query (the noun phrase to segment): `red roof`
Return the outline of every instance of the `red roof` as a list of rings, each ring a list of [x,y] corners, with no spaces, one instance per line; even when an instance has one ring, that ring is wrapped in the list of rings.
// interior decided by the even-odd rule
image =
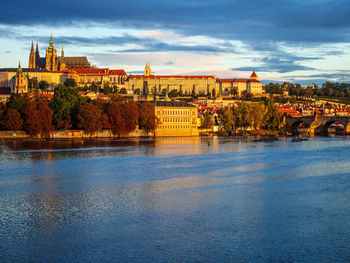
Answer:
[[[257,74],[255,72],[254,70],[250,77],[257,77]]]
[[[210,78],[216,79],[216,77],[211,75],[200,75],[196,76],[182,75],[153,75],[149,76],[141,75],[132,75],[131,78],[140,79],[148,79],[146,78],[152,79],[169,78],[180,78],[193,79]]]
[[[109,71],[109,75],[127,75],[125,71],[120,69],[121,70],[111,70]]]

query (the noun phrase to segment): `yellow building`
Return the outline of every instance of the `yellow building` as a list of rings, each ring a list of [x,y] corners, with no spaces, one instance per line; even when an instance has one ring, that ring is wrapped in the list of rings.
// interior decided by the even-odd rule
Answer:
[[[156,101],[155,104],[155,114],[158,119],[158,123],[157,127],[155,131],[155,136],[199,136],[198,123],[197,108],[194,106],[184,102],[166,101]]]
[[[253,94],[253,96],[261,96],[263,92],[262,86],[262,82],[259,81],[257,74],[253,72],[250,77],[249,79],[221,79],[217,82],[219,82],[220,93],[223,94],[227,94],[231,92],[231,90],[235,88],[237,90],[238,96],[241,96],[244,91],[248,92]]]
[[[218,94],[217,76],[211,75],[200,75],[196,76],[178,75],[151,75],[151,69],[150,64],[146,64],[145,71],[145,75],[130,75],[126,84],[127,90],[131,93],[138,89],[139,89],[141,93],[146,95],[151,94],[161,94],[165,89],[167,93],[173,90],[180,92],[185,95],[185,94],[190,95],[194,92],[197,95],[211,95],[214,88],[216,90],[216,94]]]

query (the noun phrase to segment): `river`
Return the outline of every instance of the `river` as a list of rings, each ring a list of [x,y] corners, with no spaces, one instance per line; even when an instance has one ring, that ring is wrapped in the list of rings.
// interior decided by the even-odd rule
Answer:
[[[160,138],[156,139],[32,141],[28,140],[0,141],[0,262],[350,262],[350,138],[312,138],[307,141],[292,143],[290,139],[268,142],[255,142],[250,140],[222,138]]]

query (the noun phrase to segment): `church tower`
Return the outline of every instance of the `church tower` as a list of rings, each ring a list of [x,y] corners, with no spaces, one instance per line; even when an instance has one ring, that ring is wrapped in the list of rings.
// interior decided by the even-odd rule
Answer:
[[[36,55],[34,51],[33,42],[32,40],[31,50],[30,53],[29,62],[29,66],[27,66],[31,69],[35,69],[36,67]]]
[[[145,74],[143,75],[147,76],[151,76],[151,70],[150,63],[146,63],[145,70]]]
[[[40,57],[38,43],[38,41],[36,44],[36,49],[35,53],[36,59],[36,68],[40,68],[40,63],[39,65]]]
[[[53,45],[52,34],[51,34],[49,47],[46,50],[46,64],[45,69],[49,71],[56,71],[58,70],[57,59],[57,50],[55,49]]]
[[[26,78],[25,77],[21,67],[20,62],[16,73],[15,82],[15,88],[14,86],[15,93],[27,93],[28,91],[28,83]]]

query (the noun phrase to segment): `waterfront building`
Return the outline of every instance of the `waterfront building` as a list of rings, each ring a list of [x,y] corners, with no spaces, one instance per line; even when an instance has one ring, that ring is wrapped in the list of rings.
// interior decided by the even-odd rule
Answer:
[[[51,34],[49,46],[46,50],[46,54],[45,57],[40,57],[38,42],[36,46],[36,51],[34,51],[34,46],[32,41],[31,49],[29,57],[29,61],[28,68],[31,69],[44,69],[48,71],[60,71],[73,69],[80,68],[91,68],[90,64],[88,60],[85,56],[77,57],[64,57],[64,48],[62,44],[61,56],[57,56],[57,50],[54,46],[52,36]]]
[[[185,95],[189,95],[193,94],[200,95],[211,95],[214,89],[218,95],[217,77],[214,75],[151,75],[151,68],[149,63],[147,63],[145,69],[144,75],[130,75],[126,83],[128,91],[131,93],[138,89],[142,94],[146,95],[153,94],[161,94],[164,90],[168,93],[174,90]]]
[[[155,101],[155,113],[158,120],[158,124],[155,132],[155,136],[198,136],[199,134],[198,128],[199,124],[198,116],[196,107],[185,102],[167,101]]]

